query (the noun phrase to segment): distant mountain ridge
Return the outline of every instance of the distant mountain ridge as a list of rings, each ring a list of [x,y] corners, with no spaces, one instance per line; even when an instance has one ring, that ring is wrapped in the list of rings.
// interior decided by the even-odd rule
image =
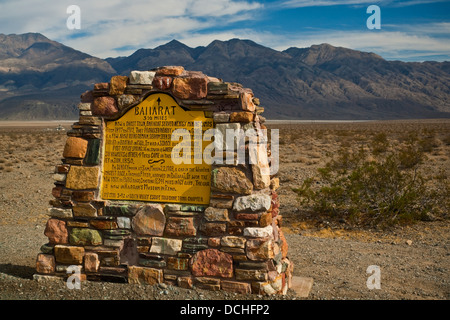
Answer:
[[[324,44],[303,48],[291,48],[281,51],[265,47],[250,40],[233,39],[226,41],[215,40],[208,45],[192,48],[176,40],[152,49],[140,49],[128,57],[99,59],[50,40],[39,34],[0,36],[0,119],[35,119],[52,117],[52,108],[54,118],[77,116],[75,107],[82,92],[91,88],[94,83],[107,81],[115,74],[128,75],[131,70],[147,70],[166,65],[182,65],[188,70],[198,71],[231,82],[238,82],[252,89],[265,108],[265,116],[269,119],[369,119],[450,118],[450,62],[413,62],[387,61],[378,55]]]

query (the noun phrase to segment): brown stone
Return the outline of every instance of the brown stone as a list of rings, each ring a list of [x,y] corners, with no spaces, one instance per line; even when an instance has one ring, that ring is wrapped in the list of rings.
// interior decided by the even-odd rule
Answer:
[[[164,282],[163,281],[163,271],[159,269],[145,267],[133,266],[128,266],[128,282],[134,284],[148,284],[152,285]]]
[[[223,280],[221,282],[221,286],[222,290],[241,294],[250,294],[251,292],[251,285],[248,283],[235,281]]]
[[[192,289],[193,287],[193,281],[192,277],[178,277],[177,280],[177,285],[182,288],[188,289]]]
[[[226,224],[224,223],[206,222],[201,225],[201,232],[207,236],[217,236],[222,235],[226,233]]]
[[[55,173],[68,173],[69,169],[70,169],[70,165],[56,165],[55,168]]]
[[[201,77],[179,78],[173,79],[173,84],[172,93],[177,97],[181,99],[193,99],[193,100],[205,98],[207,95],[207,76]]]
[[[83,247],[73,246],[59,245],[55,245],[54,250],[54,251],[56,262],[64,264],[80,264],[82,263],[85,251]]]
[[[99,173],[99,167],[89,167],[71,166],[68,174],[66,180],[66,187],[70,189],[80,190],[87,189],[95,189],[98,187]]]
[[[196,286],[201,289],[216,291],[220,290],[220,279],[211,278],[207,277],[196,277],[194,282],[195,286]]]
[[[222,222],[229,221],[228,212],[228,210],[226,209],[220,209],[212,207],[209,207],[205,209],[204,214],[204,218],[208,221],[217,221]]]
[[[62,220],[56,219],[49,219],[47,222],[46,229],[45,227],[44,235],[48,237],[49,239],[49,243],[52,244],[64,244],[68,242],[68,232],[66,226],[66,222]]]
[[[115,99],[113,97],[105,96],[101,96],[103,97],[99,97],[95,98],[92,104],[92,113],[93,115],[102,116],[111,116],[117,113],[119,111],[118,110]]]
[[[165,67],[160,67],[156,69],[156,73],[155,76],[180,76],[184,71],[185,70],[184,67],[180,66],[163,66]]]
[[[262,214],[259,220],[259,226],[261,227],[265,227],[272,224],[272,213],[270,212],[266,212]]]
[[[211,237],[209,238],[208,239],[208,246],[212,247],[216,247],[220,246],[220,244],[221,238],[217,237]]]
[[[36,264],[36,271],[39,273],[46,274],[50,274],[55,272],[55,258],[53,255],[43,254],[39,254],[37,255]]]
[[[67,221],[66,223],[68,227],[79,228],[85,228],[89,227],[89,223],[88,222],[78,221]]]
[[[246,238],[242,237],[234,236],[225,236],[221,238],[221,245],[226,247],[239,248],[245,248]]]
[[[172,257],[168,257],[167,263],[167,267],[170,269],[175,270],[188,270],[189,264],[189,259],[187,258]]]
[[[213,170],[212,175],[211,187],[213,191],[214,191],[243,194],[251,194],[253,189],[253,185],[251,181],[246,177],[245,173],[233,167],[221,167]]]
[[[190,262],[191,269],[194,276],[216,276],[226,278],[233,276],[233,260],[231,255],[222,252],[216,249],[206,249],[197,252],[191,259]]]
[[[91,252],[86,252],[84,258],[84,268],[86,272],[97,272],[100,265],[100,261],[98,255],[98,254]]]
[[[254,114],[252,112],[248,112],[244,111],[242,112],[234,112],[230,114],[230,118],[229,121],[232,122],[238,122],[247,123],[252,122],[254,118]]]
[[[73,209],[73,215],[76,217],[96,217],[97,215],[97,210],[92,204],[88,203],[78,203],[77,205],[73,206],[72,211]]]
[[[280,185],[280,183],[279,178],[273,178],[272,180],[271,178],[270,185],[270,189],[274,190],[274,191],[278,189]]]
[[[83,103],[89,103],[93,102],[94,98],[92,89],[88,91],[85,91],[84,93],[80,95],[80,102]]]
[[[242,110],[253,112],[255,111],[256,107],[254,103],[253,102],[253,94],[246,92],[241,92],[240,95],[240,102]]]
[[[255,213],[235,213],[235,218],[239,220],[257,220],[259,218],[259,214]]]
[[[74,191],[73,190],[72,195],[73,200],[81,202],[89,202],[92,200],[94,200],[94,192],[92,191]]]
[[[192,217],[169,217],[166,226],[165,230],[165,234],[168,236],[196,236],[197,232],[196,228],[194,225],[194,218]]]
[[[94,228],[102,230],[106,230],[117,229],[118,227],[116,221],[112,220],[91,220],[90,223]]]
[[[104,82],[102,83],[98,83],[94,84],[94,90],[97,91],[108,91],[109,89],[109,84],[108,82]]]
[[[287,257],[288,251],[288,244],[286,239],[281,229],[279,229],[279,237],[281,241],[281,249],[282,257],[283,259]]]
[[[109,92],[110,95],[119,95],[123,94],[125,90],[127,85],[128,77],[126,76],[113,76],[110,81]]]
[[[60,198],[62,194],[63,188],[64,187],[58,186],[57,186],[52,189],[52,195],[56,198]]]
[[[170,89],[171,85],[172,85],[173,79],[172,77],[160,76],[158,76],[154,78],[152,84],[155,89],[162,90],[166,90]]]
[[[210,206],[215,208],[226,209],[231,209],[232,207],[233,202],[233,198],[231,199],[225,199],[215,198],[211,198],[210,201]]]
[[[249,239],[246,244],[246,251],[247,257],[251,260],[266,260],[270,259],[274,257],[274,253],[273,249],[272,242],[271,240],[259,239]]]
[[[235,270],[235,274],[236,280],[248,280],[263,281],[267,281],[268,277],[268,275],[266,271],[262,270],[256,270],[240,269],[236,268]]]
[[[151,205],[147,205],[140,208],[135,216],[133,217],[131,225],[133,230],[140,235],[145,235],[162,236],[165,228],[166,220],[163,210],[162,206],[158,204],[153,204]]]
[[[81,138],[73,137],[68,137],[66,141],[66,142],[63,153],[63,157],[68,158],[84,158],[85,155],[87,150],[88,142],[87,140]]]

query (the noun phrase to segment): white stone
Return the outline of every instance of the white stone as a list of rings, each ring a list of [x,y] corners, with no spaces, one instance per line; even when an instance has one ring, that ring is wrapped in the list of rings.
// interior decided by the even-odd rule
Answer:
[[[245,236],[263,238],[272,237],[273,235],[273,227],[270,225],[263,228],[255,227],[248,227],[244,229],[244,231],[243,235]]]
[[[118,217],[117,220],[117,224],[119,228],[126,229],[130,229],[131,227],[131,222],[130,218],[126,217]]]
[[[79,103],[78,105],[78,109],[81,111],[90,111],[91,109],[91,103]]]
[[[153,81],[156,72],[152,71],[131,71],[130,75],[129,76],[129,83],[132,84],[147,84],[151,85]]]
[[[52,216],[50,217],[63,218],[73,218],[72,209],[51,208],[48,208],[48,215]]]
[[[114,247],[118,247],[122,248],[124,243],[124,240],[118,240],[108,239],[104,239],[104,245],[107,246]]]
[[[57,181],[58,182],[64,182],[66,179],[66,174],[62,174],[59,173],[55,174],[52,176],[53,180]]]
[[[271,203],[271,196],[264,194],[251,194],[253,195],[238,197],[233,204],[233,210],[240,212],[250,210],[254,212],[257,211],[262,211],[262,210],[266,211],[270,209]]]
[[[213,114],[213,121],[216,123],[224,123],[229,122],[230,116],[230,114],[229,113],[219,112]]]
[[[152,244],[149,252],[152,253],[174,255],[178,252],[181,251],[182,245],[182,240],[165,238],[157,237],[153,237],[152,240]]]
[[[241,143],[241,141],[243,145],[244,140],[240,141],[240,137],[245,138],[244,135],[241,135],[242,131],[239,123],[225,123],[221,124],[216,124],[216,134],[214,138],[214,146],[216,151],[238,151],[238,147]]]

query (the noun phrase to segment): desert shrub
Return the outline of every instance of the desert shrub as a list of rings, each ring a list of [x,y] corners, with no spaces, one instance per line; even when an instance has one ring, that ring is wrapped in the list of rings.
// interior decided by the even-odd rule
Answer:
[[[389,141],[388,141],[386,133],[382,132],[373,136],[371,143],[372,152],[374,155],[378,155],[384,153],[388,150],[389,146]]]
[[[359,224],[375,224],[383,226],[391,225],[402,222],[410,222],[422,219],[436,206],[437,197],[435,193],[429,190],[426,185],[426,180],[418,173],[417,166],[419,162],[416,158],[418,154],[416,149],[389,153],[382,159],[373,160],[366,151],[361,147],[358,152],[352,153],[342,147],[336,156],[323,168],[318,169],[318,177],[305,180],[302,186],[294,190],[299,196],[302,206],[316,213],[324,213],[337,218],[345,218],[352,222]],[[406,158],[409,162],[405,167]]]

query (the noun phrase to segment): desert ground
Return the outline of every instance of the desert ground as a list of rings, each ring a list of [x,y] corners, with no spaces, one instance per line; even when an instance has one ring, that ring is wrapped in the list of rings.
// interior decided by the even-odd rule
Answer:
[[[427,143],[424,148],[424,159],[417,169],[433,183],[433,178],[439,176],[447,184],[450,178],[450,120],[409,120],[407,121],[333,122],[327,123],[311,122],[267,123],[268,129],[278,129],[280,133],[280,167],[277,175],[280,180],[279,196],[281,204],[280,212],[283,216],[283,229],[289,245],[289,258],[295,264],[294,275],[313,278],[314,283],[308,298],[313,300],[330,299],[448,300],[450,296],[450,231],[448,208],[441,208],[440,212],[428,215],[426,219],[395,224],[385,227],[355,223],[343,217],[334,217],[305,210],[293,189],[298,188],[305,179],[317,176],[317,169],[324,166],[344,146],[349,150],[355,150],[361,146],[369,146],[376,134],[385,133],[390,149],[400,148],[413,133]],[[56,164],[60,163],[67,132],[56,129],[60,123],[66,129],[70,129],[70,122],[0,123],[0,300],[90,299],[175,300],[283,299],[288,300],[301,299],[291,289],[286,296],[273,297],[214,292],[197,289],[188,290],[164,285],[147,286],[115,283],[83,282],[80,289],[69,290],[63,281],[41,282],[33,280],[36,256],[41,246],[47,242],[44,232],[53,183],[52,176]],[[381,289],[369,289],[365,283],[370,275],[366,271],[372,264],[380,267]]]

